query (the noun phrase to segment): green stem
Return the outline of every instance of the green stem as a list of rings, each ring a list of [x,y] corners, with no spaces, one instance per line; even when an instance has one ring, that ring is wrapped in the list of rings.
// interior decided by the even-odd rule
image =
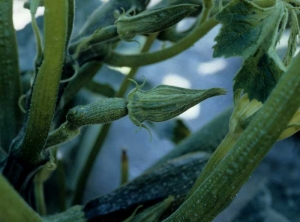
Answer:
[[[42,216],[46,215],[46,207],[44,195],[44,183],[42,182],[36,182],[34,185],[34,192],[36,200],[36,211]]]
[[[239,135],[233,135],[230,131],[222,141],[205,166],[205,167],[189,192],[189,193],[186,198],[189,198],[194,192],[204,181],[210,174],[218,165],[226,155],[235,143],[239,137]]]
[[[56,168],[56,165],[53,157],[51,153],[50,159],[47,163],[42,166],[36,173],[33,180],[34,186],[34,192],[36,200],[36,204],[37,212],[41,215],[45,216],[47,212],[44,194],[44,184],[46,180],[48,180],[51,175]]]
[[[66,200],[67,195],[66,188],[66,180],[65,182],[66,176],[63,161],[59,159],[57,159],[57,183],[59,188],[58,191],[58,199],[59,209],[61,213],[67,209],[67,204]]]
[[[60,82],[62,67],[64,60],[65,47],[68,25],[67,21],[68,9],[68,4],[66,1],[54,0],[45,0],[44,2],[46,10],[45,11],[45,46],[43,62],[39,70],[33,89],[30,109],[24,138],[22,142],[19,150],[17,150],[17,155],[22,162],[32,166],[37,165],[40,161],[40,155],[46,141],[55,109],[57,97],[57,94]]]
[[[127,153],[125,149],[122,150],[121,161],[121,185],[122,185],[128,182],[128,178],[129,170],[128,160]]]
[[[166,60],[184,51],[195,44],[198,40],[208,33],[211,29],[217,25],[218,23],[213,17],[198,27],[190,34],[170,47],[156,52],[148,53],[144,53],[132,55],[125,55],[114,52],[110,53],[104,60],[104,62],[110,65],[115,66],[119,66],[136,67],[148,65]]]
[[[9,221],[36,222],[41,222],[43,221],[27,204],[22,198],[13,188],[9,183],[4,177],[3,175],[0,175],[0,194],[1,198],[0,205],[0,221]]]
[[[18,104],[18,100],[21,95],[21,84],[18,61],[17,42],[14,28],[12,18],[12,12],[13,0],[0,0],[0,40],[1,38],[0,47],[0,71],[1,69],[0,78],[0,145],[4,150],[8,151],[11,142],[16,136],[21,126],[21,122],[22,114],[19,108]]]
[[[72,33],[73,29],[74,18],[75,10],[75,0],[68,0],[68,26],[67,26],[68,28],[66,41],[65,48],[66,52],[65,52],[67,55],[68,51],[68,45],[71,38]]]
[[[208,18],[213,5],[212,0],[204,0],[203,3],[203,12],[202,10],[201,15],[199,21],[199,25],[200,25],[207,21]]]
[[[35,65],[38,66],[39,66],[42,61],[43,52],[42,47],[42,42],[39,28],[38,27],[35,17],[35,12],[34,15],[31,11],[31,23],[35,37],[36,41],[36,48],[37,52],[35,60]]]
[[[77,204],[81,201],[87,181],[89,177],[90,173],[98,154],[100,151],[104,143],[106,137],[108,133],[111,126],[111,124],[106,124],[102,126],[102,127],[92,148],[90,153],[89,154],[85,164],[79,176],[78,181],[76,185],[75,191],[75,195],[73,200],[73,204]],[[119,90],[116,94],[115,97],[122,97],[124,96],[129,85],[128,77],[129,78],[134,78],[134,77],[138,70],[138,68],[134,67],[130,70],[130,72],[129,73],[123,81]],[[156,38],[156,34],[152,34],[154,35],[150,35],[142,49],[142,52],[148,51],[155,40]]]
[[[285,129],[288,123],[299,107],[300,101],[300,80],[299,76],[300,62],[300,54],[298,54],[291,64],[288,70],[282,77],[259,112],[257,114],[222,161],[217,167],[196,190],[190,198],[174,213],[164,221],[184,221],[188,218],[189,221],[212,221],[215,216],[223,210],[232,200],[238,191],[247,180],[271,148],[276,141],[281,132]]]

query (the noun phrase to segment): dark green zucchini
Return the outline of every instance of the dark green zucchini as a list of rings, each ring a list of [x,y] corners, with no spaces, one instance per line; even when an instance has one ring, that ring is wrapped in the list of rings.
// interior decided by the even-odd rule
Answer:
[[[95,199],[86,204],[84,208],[85,216],[89,221],[102,221],[117,222],[122,221],[131,216],[134,211],[141,205],[143,206],[137,211],[139,212],[153,205],[162,201],[171,195],[174,196],[174,200],[171,205],[165,213],[166,216],[173,212],[182,202],[206,163],[210,155],[207,153],[201,152],[197,152],[170,161],[153,171],[146,173],[116,190],[108,194]]]

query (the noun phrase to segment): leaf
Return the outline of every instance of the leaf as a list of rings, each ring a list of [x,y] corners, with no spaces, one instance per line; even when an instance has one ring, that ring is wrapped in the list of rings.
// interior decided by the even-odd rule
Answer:
[[[254,57],[250,57],[243,62],[242,68],[238,72],[234,80],[234,88],[233,86],[234,91],[239,89],[243,89],[244,93],[248,93],[250,101],[253,99],[257,99],[259,101],[264,102],[280,77],[284,72],[285,68],[275,52],[271,49],[269,52],[261,54],[259,53]]]
[[[299,36],[299,32],[300,34],[298,19],[296,14],[295,11],[292,11],[291,14],[291,28],[290,35],[288,41],[288,47],[285,55],[283,61],[286,66],[290,63],[296,51],[297,45],[297,36]]]
[[[214,57],[219,57],[223,56],[227,57],[234,56],[241,56],[247,58],[255,53],[259,47],[263,47],[267,51],[270,47],[274,45],[277,39],[277,33],[282,19],[286,12],[286,9],[283,2],[279,0],[257,1],[237,0],[233,0],[219,13],[216,15],[216,19],[222,23],[223,25],[219,33],[215,39],[217,43],[214,47]]]

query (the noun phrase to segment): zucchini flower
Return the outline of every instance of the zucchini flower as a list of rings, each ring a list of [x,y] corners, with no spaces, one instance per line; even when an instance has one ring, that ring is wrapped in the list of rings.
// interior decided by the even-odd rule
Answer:
[[[235,108],[231,117],[229,125],[230,131],[232,134],[239,135],[244,131],[255,115],[260,109],[263,105],[262,103],[255,99],[254,99],[250,101],[247,93],[240,96],[242,91],[243,90],[237,90],[234,95]],[[285,130],[282,132],[277,140],[281,140],[287,138],[291,136],[300,130],[300,109],[298,109],[298,110],[288,124]]]
[[[139,86],[134,80],[130,80],[136,84],[136,88],[131,91],[128,95],[127,99],[128,101],[127,105],[128,113],[129,117],[134,124],[140,127],[147,129],[151,137],[151,132],[142,122],[146,120],[154,122],[160,122],[168,120],[179,115],[200,102],[208,98],[219,95],[223,95],[227,92],[223,89],[219,88],[213,88],[206,90],[200,90],[188,89],[172,86],[164,85],[160,85],[148,91],[141,90],[145,82]]]

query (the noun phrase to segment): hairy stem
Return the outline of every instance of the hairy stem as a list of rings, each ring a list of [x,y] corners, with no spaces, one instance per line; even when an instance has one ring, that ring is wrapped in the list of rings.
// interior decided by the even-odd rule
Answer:
[[[68,25],[67,21],[68,9],[68,2],[57,0],[45,0],[44,2],[46,10],[45,11],[45,42],[44,59],[37,75],[32,94],[31,104],[24,138],[17,152],[17,156],[22,162],[32,166],[38,164],[40,160],[40,155],[46,141],[55,109],[58,89],[60,82],[62,67],[64,61],[65,51],[65,47]]]
[[[189,192],[189,194],[187,196],[188,199],[194,192],[203,182],[218,165],[221,161],[226,155],[229,151],[230,149],[235,143],[239,137],[239,135],[234,135],[230,133],[228,133],[211,157],[205,167]]]

